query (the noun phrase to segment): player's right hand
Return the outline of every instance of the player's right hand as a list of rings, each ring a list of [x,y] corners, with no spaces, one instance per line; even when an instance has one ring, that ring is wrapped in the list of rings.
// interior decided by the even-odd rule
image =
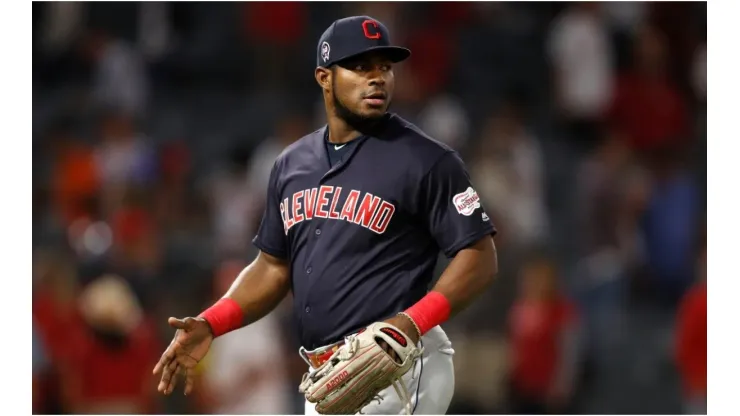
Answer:
[[[161,393],[168,395],[172,393],[177,384],[178,375],[185,376],[185,395],[189,394],[192,390],[194,382],[194,369],[198,363],[207,353],[213,340],[213,335],[209,324],[202,318],[192,318],[178,319],[170,317],[168,321],[169,325],[177,329],[172,341],[160,358],[153,371],[154,375],[161,374],[161,380],[157,389]]]

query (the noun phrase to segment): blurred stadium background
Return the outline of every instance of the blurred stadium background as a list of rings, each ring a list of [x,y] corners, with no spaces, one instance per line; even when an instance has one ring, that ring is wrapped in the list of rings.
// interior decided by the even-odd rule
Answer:
[[[460,151],[497,227],[501,272],[494,286],[470,309],[445,325],[456,350],[456,394],[450,413],[665,413],[706,412],[706,3],[287,3],[33,2],[33,401],[35,413],[303,413],[303,401],[296,389],[305,366],[298,356],[287,304],[253,326],[219,339],[200,369],[196,394],[157,397],[151,369],[172,335],[166,317],[195,315],[221,295],[240,268],[256,254],[250,242],[261,213],[266,181],[272,161],[285,145],[323,124],[323,105],[313,74],[317,37],[335,18],[366,13],[386,23],[396,41],[412,48],[412,59],[397,68],[397,92],[391,109],[413,121],[433,136]]]

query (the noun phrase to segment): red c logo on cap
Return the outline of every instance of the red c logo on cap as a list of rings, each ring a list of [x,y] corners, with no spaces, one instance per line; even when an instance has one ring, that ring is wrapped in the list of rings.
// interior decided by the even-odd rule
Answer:
[[[370,20],[366,20],[362,23],[362,27],[365,35],[368,39],[381,39],[381,32],[377,29],[380,29],[376,21]],[[370,28],[370,27],[372,27],[372,32]]]

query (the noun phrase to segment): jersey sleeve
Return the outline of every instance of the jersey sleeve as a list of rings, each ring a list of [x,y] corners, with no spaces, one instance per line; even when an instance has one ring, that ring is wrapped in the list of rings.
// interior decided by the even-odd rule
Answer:
[[[447,152],[432,168],[421,181],[420,195],[421,213],[430,233],[446,256],[453,257],[462,249],[466,248],[487,235],[496,235],[496,229],[481,203],[477,193],[471,182],[463,161],[455,152]]]
[[[253,244],[262,251],[273,256],[284,259],[288,258],[288,246],[280,204],[279,190],[277,186],[278,168],[278,163],[276,162],[271,171],[265,199],[265,206],[261,222],[256,235],[253,240]]]

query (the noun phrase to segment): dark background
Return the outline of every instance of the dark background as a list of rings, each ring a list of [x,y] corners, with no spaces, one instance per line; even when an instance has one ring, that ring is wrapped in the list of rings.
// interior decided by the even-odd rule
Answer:
[[[396,68],[397,88],[392,109],[462,153],[487,210],[500,230],[497,242],[501,271],[496,282],[471,308],[444,325],[456,350],[456,394],[450,413],[481,413],[559,411],[582,413],[668,413],[706,411],[706,295],[705,288],[706,182],[706,3],[157,3],[33,3],[33,314],[34,412],[101,413],[303,413],[303,403],[296,387],[306,366],[298,358],[288,313],[290,299],[263,322],[218,340],[202,367],[195,396],[157,397],[151,369],[172,335],[166,317],[195,315],[214,301],[255,252],[250,242],[261,214],[265,185],[272,162],[284,146],[323,124],[323,104],[313,76],[316,41],[335,18],[365,13],[386,23],[395,41],[412,48],[412,59]],[[524,395],[516,380],[549,379],[549,391]],[[566,334],[579,334],[574,345],[562,346]],[[558,382],[553,374],[572,374]]]

